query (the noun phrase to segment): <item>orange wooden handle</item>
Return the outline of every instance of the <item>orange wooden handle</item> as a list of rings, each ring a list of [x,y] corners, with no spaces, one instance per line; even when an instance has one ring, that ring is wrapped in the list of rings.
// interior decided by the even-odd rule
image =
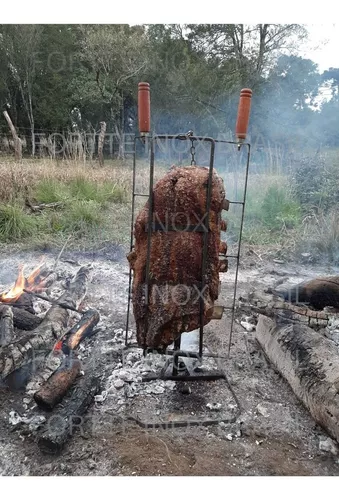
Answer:
[[[240,95],[237,118],[236,127],[236,137],[239,142],[245,141],[249,122],[249,120],[251,106],[252,90],[246,88],[241,90]]]
[[[143,82],[138,83],[138,113],[139,133],[150,133],[150,87],[149,83]]]

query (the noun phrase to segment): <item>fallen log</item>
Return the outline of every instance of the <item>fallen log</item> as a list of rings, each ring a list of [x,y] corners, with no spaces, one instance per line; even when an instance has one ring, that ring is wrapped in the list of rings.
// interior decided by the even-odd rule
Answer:
[[[322,335],[305,325],[285,323],[279,324],[273,319],[260,315],[256,329],[255,337],[263,349],[267,357],[283,377],[287,380],[296,396],[302,401],[317,423],[323,427],[334,438],[339,442],[339,355],[337,346]]]
[[[62,365],[54,372],[34,395],[34,399],[39,407],[45,410],[52,410],[63,398],[73,384],[80,373],[81,365],[80,361],[76,358],[67,356],[63,361]]]
[[[87,289],[87,281],[89,277],[89,269],[83,266],[78,272],[75,278],[70,284],[69,289],[60,297],[59,301],[62,306],[58,305],[53,305],[46,314],[39,326],[34,330],[18,341],[8,345],[0,349],[0,376],[3,378],[7,377],[11,372],[20,368],[28,362],[34,362],[34,358],[43,351],[47,353],[51,351],[55,342],[61,335],[67,325],[69,314],[65,307],[67,304],[77,309],[85,297]]]
[[[39,326],[42,321],[42,318],[35,315],[23,309],[20,309],[15,307],[11,307],[12,312],[13,316],[13,326],[19,329],[28,331],[33,330]],[[4,309],[11,306],[0,306],[0,316]]]
[[[312,280],[303,282],[287,289],[277,290],[272,291],[273,294],[282,298],[292,303],[303,303],[308,304],[315,309],[320,310],[326,307],[330,307],[339,308],[339,276],[327,276],[323,277],[318,277]]]
[[[83,376],[79,383],[75,386],[70,395],[63,400],[63,404],[61,408],[56,407],[52,415],[47,421],[38,436],[37,442],[41,451],[48,454],[55,454],[60,453],[67,441],[74,433],[76,429],[81,430],[82,422],[82,416],[87,410],[93,400],[95,395],[100,391],[100,377],[91,371]]]
[[[79,321],[67,332],[63,338],[61,348],[63,352],[67,355],[73,350],[77,348],[81,341],[87,337],[91,336],[94,327],[99,323],[100,317],[98,311],[94,310],[87,310],[83,315]]]
[[[0,346],[4,346],[8,344],[12,341],[14,336],[13,313],[11,306],[2,306],[0,313]]]

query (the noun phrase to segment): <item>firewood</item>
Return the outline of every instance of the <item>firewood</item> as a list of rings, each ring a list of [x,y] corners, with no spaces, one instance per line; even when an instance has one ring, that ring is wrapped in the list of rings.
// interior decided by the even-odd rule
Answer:
[[[56,454],[61,452],[67,441],[82,424],[82,415],[86,412],[93,400],[95,395],[100,391],[100,377],[92,371],[84,375],[74,387],[70,394],[65,397],[63,401],[62,406],[56,407],[52,415],[46,422],[37,439],[38,445],[41,451],[48,454]]]
[[[81,366],[80,361],[72,356],[66,356],[62,364],[48,379],[43,385],[34,395],[34,399],[38,406],[46,410],[51,410],[59,403],[75,381],[80,372]]]
[[[202,259],[204,235],[206,231],[206,200],[209,170],[203,167],[173,167],[154,187],[153,196],[154,219],[152,223],[155,229],[151,236],[150,269],[149,268],[150,284],[148,292],[145,285],[149,213],[149,201],[135,219],[135,249],[127,256],[133,275],[132,300],[137,329],[138,344],[144,348],[166,348],[185,331],[192,331],[200,326],[200,297],[204,298],[203,324],[207,324],[211,318],[207,313],[213,306],[219,294],[219,265],[220,231],[227,226],[221,221],[221,215],[225,193],[222,179],[213,170],[212,177],[212,191],[207,242],[207,258],[205,276],[201,276],[202,268]],[[201,284],[205,279],[205,285],[200,293]]]
[[[0,349],[0,374],[2,378],[21,367],[28,362],[33,361],[35,356],[42,351],[50,352],[54,344],[56,339],[60,337],[68,322],[69,314],[65,308],[58,305],[53,305],[46,314],[44,318],[38,327],[17,342],[8,345]],[[89,269],[85,267],[81,267],[75,278],[70,284],[69,289],[60,297],[58,302],[77,308],[83,300],[86,294],[87,288],[87,281],[89,277]]]
[[[14,336],[13,313],[11,306],[2,306],[0,313],[0,346],[4,346],[8,344],[12,341]]]
[[[92,334],[94,328],[100,320],[100,316],[97,310],[87,310],[83,315],[79,321],[66,333],[63,339],[61,349],[65,354],[69,354],[72,350],[76,349],[80,342]]]
[[[274,295],[282,297],[283,299],[292,303],[304,303],[309,305],[315,309],[320,310],[326,307],[332,307],[339,308],[339,276],[327,276],[323,277],[318,277],[312,280],[303,282],[288,289],[273,291]]]
[[[21,330],[34,330],[42,322],[42,318],[30,313],[24,309],[8,306],[2,305],[0,308],[0,315],[5,308],[10,307],[12,311],[13,317],[13,323],[15,327]]]
[[[296,395],[306,406],[317,423],[327,430],[332,437],[339,441],[339,359],[338,348],[333,342],[314,330],[302,324],[293,324],[286,322],[280,325],[274,320],[260,315],[255,334],[256,339],[273,365],[287,381]]]

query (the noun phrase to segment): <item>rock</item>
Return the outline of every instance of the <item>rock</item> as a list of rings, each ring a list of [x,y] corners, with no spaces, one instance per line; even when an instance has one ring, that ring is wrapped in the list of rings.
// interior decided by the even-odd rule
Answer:
[[[101,403],[105,401],[107,397],[107,391],[103,391],[100,395],[95,395],[94,398],[95,402],[100,403]]]
[[[11,425],[16,425],[22,422],[22,418],[17,412],[13,411],[11,411],[9,415],[9,423],[13,424]]]
[[[227,440],[232,441],[233,439],[233,438],[232,434],[227,434],[226,437]]]
[[[246,331],[251,332],[255,330],[255,326],[254,325],[250,323],[245,321],[241,321],[240,323],[243,328],[245,328]]]
[[[88,461],[87,465],[90,470],[92,470],[96,468],[96,462],[93,460],[89,460],[89,463]]]
[[[257,413],[259,413],[261,415],[265,417],[269,417],[269,413],[267,409],[268,408],[265,408],[262,404],[258,404],[256,408]]]
[[[121,389],[125,384],[125,382],[121,379],[118,379],[114,380],[113,384],[116,389]]]
[[[220,411],[220,410],[222,406],[220,403],[208,403],[207,402],[206,407],[212,411]]]
[[[321,437],[319,443],[319,450],[322,451],[331,453],[331,454],[336,456],[339,452],[338,445],[335,441],[328,437],[327,438],[323,437]]]

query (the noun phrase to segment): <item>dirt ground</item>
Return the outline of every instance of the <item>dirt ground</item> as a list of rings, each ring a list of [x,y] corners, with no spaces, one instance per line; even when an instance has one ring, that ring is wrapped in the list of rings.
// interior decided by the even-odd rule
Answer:
[[[70,476],[132,475],[145,476],[165,475],[232,476],[312,476],[336,476],[339,472],[339,458],[319,450],[319,439],[326,437],[326,432],[317,426],[308,412],[294,395],[289,386],[269,364],[253,338],[239,323],[241,317],[237,316],[229,359],[220,362],[241,405],[241,413],[236,422],[230,424],[169,429],[143,429],[125,418],[126,413],[116,414],[110,398],[92,404],[82,431],[75,434],[59,456],[44,455],[40,452],[34,435],[12,425],[9,420],[10,411],[22,412],[23,392],[10,392],[6,389],[0,390],[0,474],[39,476],[59,475]],[[124,249],[112,248],[98,254],[65,254],[62,259],[75,261],[61,264],[64,273],[72,273],[78,264],[94,263],[94,273],[85,302],[100,311],[103,330],[91,341],[93,349],[100,349],[112,342],[113,331],[124,327],[126,319],[128,269]],[[338,273],[338,269],[308,265],[301,266],[266,259],[260,260],[256,255],[245,252],[239,275],[238,297],[255,289],[263,289],[279,281],[297,282],[317,275]],[[172,405],[176,412],[185,414],[194,402],[195,415],[206,414],[206,403],[220,403],[232,413],[234,406],[232,395],[225,381],[194,383],[189,394],[178,387],[159,396],[152,395],[135,397],[127,408],[138,406],[152,420],[155,405],[165,401]],[[206,328],[205,345],[213,352],[226,357],[229,337],[230,317],[226,314],[220,321],[212,321]],[[12,281],[19,262],[37,263],[41,253],[18,253],[7,256],[3,254],[0,263],[0,291]],[[231,267],[230,271],[222,275],[222,291],[219,304],[228,304],[232,298],[235,269]],[[103,379],[107,380],[117,361],[110,357],[105,365]],[[45,258],[53,263],[54,255],[48,253]]]

